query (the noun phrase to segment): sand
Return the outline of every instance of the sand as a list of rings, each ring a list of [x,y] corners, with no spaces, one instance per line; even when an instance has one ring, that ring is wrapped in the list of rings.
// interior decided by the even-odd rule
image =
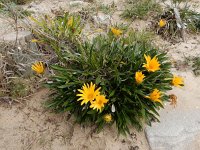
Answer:
[[[21,100],[21,103],[14,103],[10,104],[3,100],[0,105],[0,149],[3,150],[67,150],[85,150],[130,150],[137,150],[137,147],[142,150],[149,150],[148,144],[145,137],[144,132],[137,133],[134,129],[131,129],[131,135],[126,137],[121,135],[119,138],[115,126],[109,127],[105,127],[101,133],[95,133],[91,134],[93,127],[80,126],[79,124],[75,124],[72,116],[69,120],[67,114],[55,114],[55,113],[45,109],[43,104],[46,100],[49,93],[48,89],[40,89],[40,90],[27,99]]]

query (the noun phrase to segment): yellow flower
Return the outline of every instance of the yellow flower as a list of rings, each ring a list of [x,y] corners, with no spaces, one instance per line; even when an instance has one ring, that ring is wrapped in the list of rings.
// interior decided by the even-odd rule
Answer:
[[[31,68],[32,68],[32,71],[33,69],[36,73],[40,74],[44,73],[44,69],[45,70],[44,66],[42,62],[35,62],[37,63],[33,64]]]
[[[92,104],[92,101],[98,96],[96,95],[100,95],[100,91],[99,93],[100,88],[99,87],[96,91],[95,88],[95,83],[94,85],[91,81],[90,85],[88,84],[84,84],[82,87],[82,89],[78,89],[78,91],[81,93],[76,95],[81,97],[76,101],[78,101],[82,100],[81,105],[86,104],[90,101]]]
[[[143,67],[144,67],[148,70],[146,71],[152,72],[156,72],[154,71],[160,70],[160,62],[159,64],[157,57],[156,59],[156,55],[152,60],[151,58],[148,54],[148,56],[144,55],[144,56],[146,60],[146,64],[143,65]]]
[[[40,42],[36,39],[32,39],[31,42],[35,43],[38,42]]]
[[[145,98],[148,98],[153,101],[156,102],[160,102],[161,104],[160,96],[161,98],[161,92],[157,89],[153,89],[155,90],[151,93],[150,94],[150,95]]]
[[[177,87],[183,86],[184,84],[183,78],[178,76],[175,76],[174,74],[172,81],[172,85],[176,86]]]
[[[105,114],[107,115],[103,115],[105,116],[103,117],[105,121],[109,123],[110,122],[112,121],[112,115],[110,114]]]
[[[106,99],[104,95],[99,95],[95,98],[97,99],[91,103],[90,108],[97,109],[98,112],[98,109],[101,113],[103,106],[104,108],[104,103],[105,105],[108,101],[108,99]]]
[[[67,24],[69,27],[72,27],[74,19],[73,16],[71,16],[68,21]]]
[[[143,81],[145,77],[145,75],[141,72],[136,72],[135,77],[136,82],[139,84],[141,84]]]
[[[118,29],[111,27],[111,29],[112,33],[116,36],[120,36],[122,33],[123,32],[119,29]]]
[[[160,19],[159,24],[159,25],[161,28],[165,26],[166,24],[166,20],[164,19]]]

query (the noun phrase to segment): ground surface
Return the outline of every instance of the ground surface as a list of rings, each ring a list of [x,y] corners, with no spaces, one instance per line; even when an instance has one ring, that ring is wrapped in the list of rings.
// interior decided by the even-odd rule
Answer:
[[[46,99],[49,92],[45,89],[41,89],[29,98],[21,101],[23,103],[13,104],[9,105],[9,103],[4,102],[0,104],[0,113],[0,150],[29,150],[27,149],[35,150],[67,150],[65,149],[73,150],[77,149],[84,150],[101,150],[132,149],[139,147],[142,149],[148,149],[148,143],[147,143],[143,132],[137,134],[133,129],[131,132],[131,136],[124,137],[122,136],[118,137],[115,127],[106,127],[101,133],[97,134],[96,133],[91,135],[91,127],[82,127],[79,125],[73,123],[73,118],[68,119],[67,114],[56,114],[52,112],[45,110],[43,103]]]
[[[199,93],[200,77],[195,77],[191,69],[183,64],[185,57],[192,56],[199,56],[200,52],[200,35],[194,35],[190,36],[187,36],[185,42],[174,44],[164,41],[160,39],[156,40],[156,44],[168,52],[172,62],[177,63],[178,67],[174,68],[172,71],[186,78],[185,87],[181,89],[175,89],[169,93],[175,93],[178,97],[178,106],[175,108],[166,103],[166,109],[161,111],[160,124],[154,123],[152,128],[146,128],[147,140],[144,132],[137,133],[133,128],[131,131],[131,135],[126,137],[122,136],[118,137],[115,127],[107,127],[99,134],[96,133],[91,135],[91,127],[84,127],[73,123],[73,118],[69,119],[67,114],[55,114],[55,113],[45,109],[43,103],[46,101],[49,91],[45,89],[39,89],[36,93],[29,97],[18,102],[9,103],[9,101],[1,101],[0,106],[0,150],[63,150],[65,149],[74,150],[78,149],[83,150],[134,150],[148,150],[150,145],[153,150],[182,150],[186,149],[196,150],[200,150],[200,119],[198,114],[200,113]],[[64,0],[39,0],[29,4],[24,7],[38,14],[55,12],[61,8],[70,11],[76,11],[83,6],[92,5],[88,2]],[[119,15],[122,8],[122,0],[115,0],[118,10],[110,17],[103,17],[100,21],[107,23],[107,18],[110,19],[112,23],[121,22]],[[4,18],[0,20],[0,34],[5,35],[12,31],[12,23],[10,26],[10,20]],[[148,27],[149,22],[141,21],[135,21],[132,26],[135,28],[140,29]],[[105,0],[101,3],[110,4],[110,1]],[[199,0],[195,0],[194,3],[200,2]]]

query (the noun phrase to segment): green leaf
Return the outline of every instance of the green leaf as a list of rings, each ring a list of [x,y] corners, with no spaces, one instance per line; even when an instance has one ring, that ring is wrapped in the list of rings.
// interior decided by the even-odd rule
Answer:
[[[65,108],[64,111],[70,111],[75,108],[72,106]]]
[[[97,111],[95,110],[91,110],[86,113],[88,114],[97,114]]]
[[[112,90],[109,95],[109,97],[113,97],[115,93],[115,90]]]
[[[63,85],[57,87],[63,89],[69,87],[69,85],[67,84]]]
[[[101,81],[101,77],[99,76],[98,76],[95,81],[96,84],[98,85]]]

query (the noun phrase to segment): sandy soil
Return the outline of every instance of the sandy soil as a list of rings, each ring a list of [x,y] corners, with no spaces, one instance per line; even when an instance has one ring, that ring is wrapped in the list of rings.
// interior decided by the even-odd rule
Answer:
[[[84,150],[126,150],[136,150],[139,148],[142,150],[148,150],[148,144],[146,140],[143,132],[138,133],[133,128],[131,131],[131,135],[126,137],[122,136],[118,136],[117,131],[115,127],[106,127],[102,132],[98,133],[91,134],[92,127],[84,127],[74,123],[73,118],[68,119],[68,114],[56,114],[45,109],[43,104],[46,99],[49,91],[45,89],[41,89],[29,98],[24,100],[19,103],[15,104],[15,103],[10,104],[5,102],[1,102],[0,107],[0,149],[3,150],[67,150],[65,149],[73,150],[77,149]]]

